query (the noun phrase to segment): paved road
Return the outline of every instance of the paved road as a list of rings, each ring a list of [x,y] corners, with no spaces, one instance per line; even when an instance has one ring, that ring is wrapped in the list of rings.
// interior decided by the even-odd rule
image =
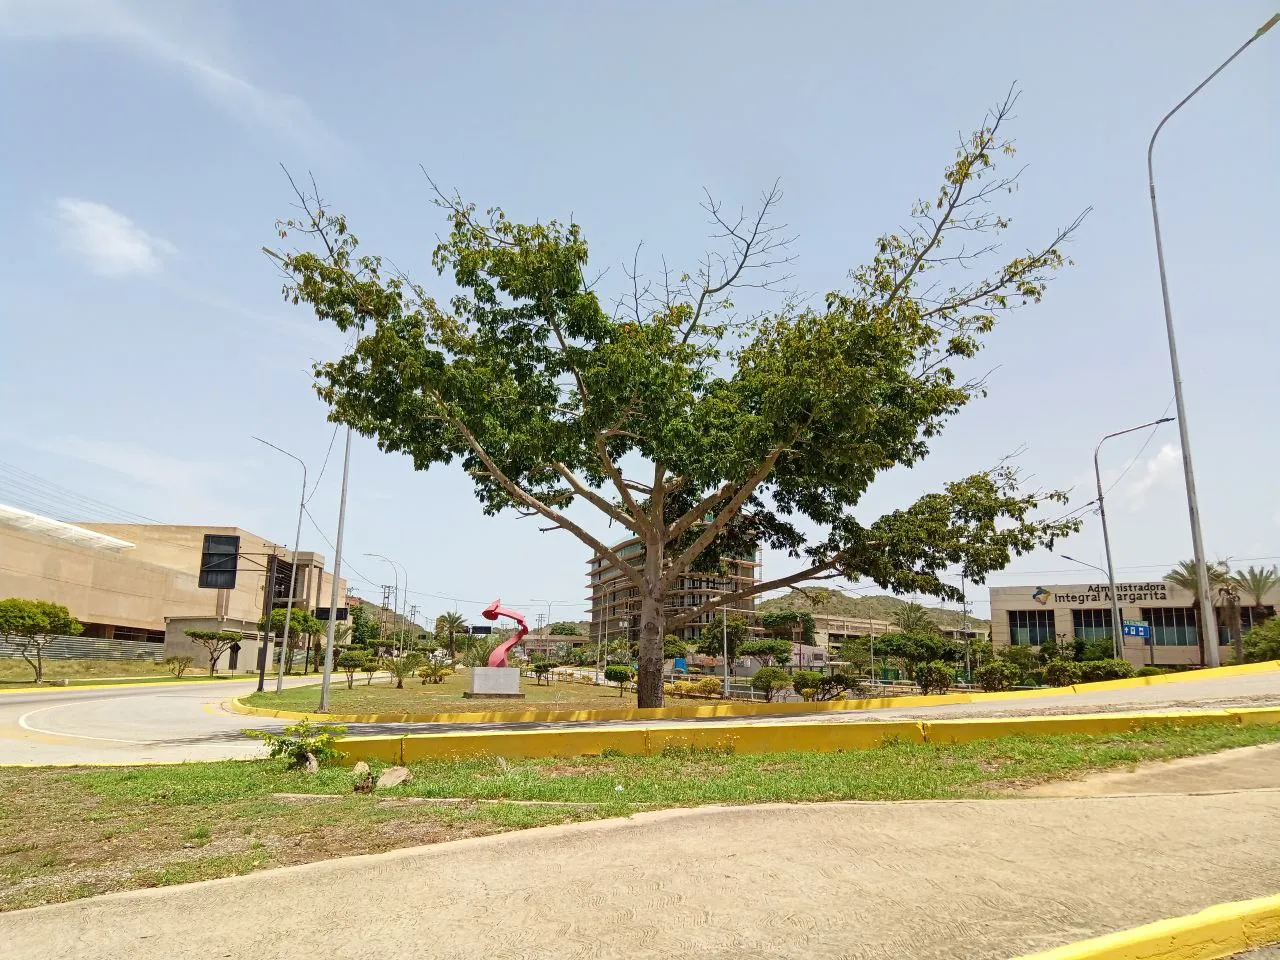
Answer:
[[[1215,795],[766,806],[669,811],[331,861],[180,887],[134,892],[0,915],[0,940],[6,960],[172,960],[218,957],[228,960],[489,960],[493,958],[762,960],[766,958],[841,958],[845,960],[999,960],[1234,900],[1274,893],[1280,868],[1280,790]],[[297,908],[332,901],[335,890],[361,910]]]
[[[0,764],[165,762],[237,758],[261,755],[261,745],[239,733],[244,727],[279,728],[285,722],[232,714],[221,705],[227,700],[254,690],[255,680],[196,684],[61,690],[0,694]],[[1174,712],[1211,707],[1280,704],[1280,675],[1279,671],[1238,677],[1199,680],[1127,690],[933,707],[914,707],[736,720],[732,722],[867,722],[872,720],[1054,714],[1137,709]],[[457,724],[349,725],[351,734],[394,732],[442,732],[464,728]],[[483,729],[531,729],[549,724],[486,724]],[[657,723],[720,723],[721,719],[652,722]],[[289,684],[315,682],[312,678],[290,678]],[[595,726],[587,723],[554,726]]]

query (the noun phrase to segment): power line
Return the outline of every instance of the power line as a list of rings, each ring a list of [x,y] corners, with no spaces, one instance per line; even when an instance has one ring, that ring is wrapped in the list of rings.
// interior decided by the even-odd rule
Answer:
[[[332,452],[340,424],[335,423],[333,432],[321,468],[310,493],[304,497],[304,505],[310,502],[317,491],[326,469]]]
[[[1104,495],[1116,487],[1138,460],[1154,438],[1161,423],[1153,424],[1153,426],[1143,444],[1116,479],[1104,490]],[[1161,418],[1166,417],[1174,402],[1172,398],[1161,414]]]

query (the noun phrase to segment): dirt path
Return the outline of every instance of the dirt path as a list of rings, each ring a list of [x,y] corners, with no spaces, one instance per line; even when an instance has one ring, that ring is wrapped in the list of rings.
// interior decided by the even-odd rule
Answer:
[[[705,808],[533,831],[327,862],[194,885],[117,895],[0,916],[0,938],[7,960],[176,960],[180,958],[386,960],[524,958],[847,958],[853,960],[1008,957],[1233,900],[1274,893],[1280,884],[1280,790],[1215,795]]]

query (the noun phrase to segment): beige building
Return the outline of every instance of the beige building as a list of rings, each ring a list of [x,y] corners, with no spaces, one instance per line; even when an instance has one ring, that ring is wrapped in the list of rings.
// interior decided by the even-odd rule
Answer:
[[[268,557],[276,556],[275,605],[283,606],[288,597],[291,566],[289,549],[239,528],[147,524],[65,523],[6,506],[0,506],[0,596],[45,600],[63,605],[85,626],[85,638],[153,642],[166,655],[206,656],[182,632],[187,629],[240,630],[246,637],[239,649],[220,663],[225,669],[254,669],[259,644],[255,636],[261,615]],[[328,603],[332,579],[324,570],[323,555],[299,551],[294,605],[309,610]],[[206,554],[209,538],[226,548],[235,542],[236,554]],[[228,586],[200,587],[202,563],[211,568],[207,577]]]
[[[589,563],[588,582],[591,611],[590,639],[594,640],[603,634],[605,646],[625,635],[635,645],[639,639],[641,601],[638,590],[603,556],[596,554]],[[752,558],[729,560],[727,574],[687,573],[679,578],[667,599],[667,613],[673,614],[760,581],[760,556],[758,551]],[[678,629],[667,631],[690,643],[696,642],[704,627],[721,616],[719,609],[699,615],[698,619]],[[625,561],[638,568],[644,564],[645,547],[637,537],[615,544],[612,549]],[[755,610],[755,597],[737,601],[729,611],[750,618]]]
[[[1012,644],[1038,646],[1048,639],[1056,640],[1060,646],[1078,639],[1093,640],[1114,637],[1109,586],[1106,582],[1086,584],[991,587],[991,639],[996,652]],[[1156,581],[1116,583],[1116,591],[1122,621],[1137,621],[1150,627],[1151,640],[1133,636],[1123,637],[1125,658],[1136,666],[1201,664],[1197,611],[1192,593],[1171,583]],[[1247,631],[1259,615],[1249,597],[1241,597],[1240,610],[1243,630]],[[1223,660],[1229,659],[1229,642],[1222,609],[1218,608],[1217,632]],[[1275,605],[1280,602],[1280,586],[1263,598],[1265,616],[1274,615]]]

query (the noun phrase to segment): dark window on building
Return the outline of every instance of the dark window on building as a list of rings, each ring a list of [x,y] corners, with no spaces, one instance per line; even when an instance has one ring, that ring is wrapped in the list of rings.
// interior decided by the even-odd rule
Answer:
[[[1256,607],[1241,605],[1240,612],[1243,632],[1247,632],[1254,627],[1275,616],[1275,607],[1270,605],[1263,607],[1260,613]]]
[[[1008,612],[1011,645],[1040,646],[1043,642],[1056,638],[1054,610],[1038,609],[1040,610],[1012,610]]]
[[[198,587],[202,588],[235,589],[240,541],[240,536],[206,534],[204,538],[199,573]]]
[[[1150,624],[1152,633],[1152,640],[1145,642],[1149,643],[1153,641],[1156,646],[1198,646],[1199,642],[1197,624],[1196,611],[1194,607],[1184,608],[1142,608],[1142,618]]]
[[[1114,639],[1111,609],[1072,609],[1073,627],[1073,637],[1084,640]]]

